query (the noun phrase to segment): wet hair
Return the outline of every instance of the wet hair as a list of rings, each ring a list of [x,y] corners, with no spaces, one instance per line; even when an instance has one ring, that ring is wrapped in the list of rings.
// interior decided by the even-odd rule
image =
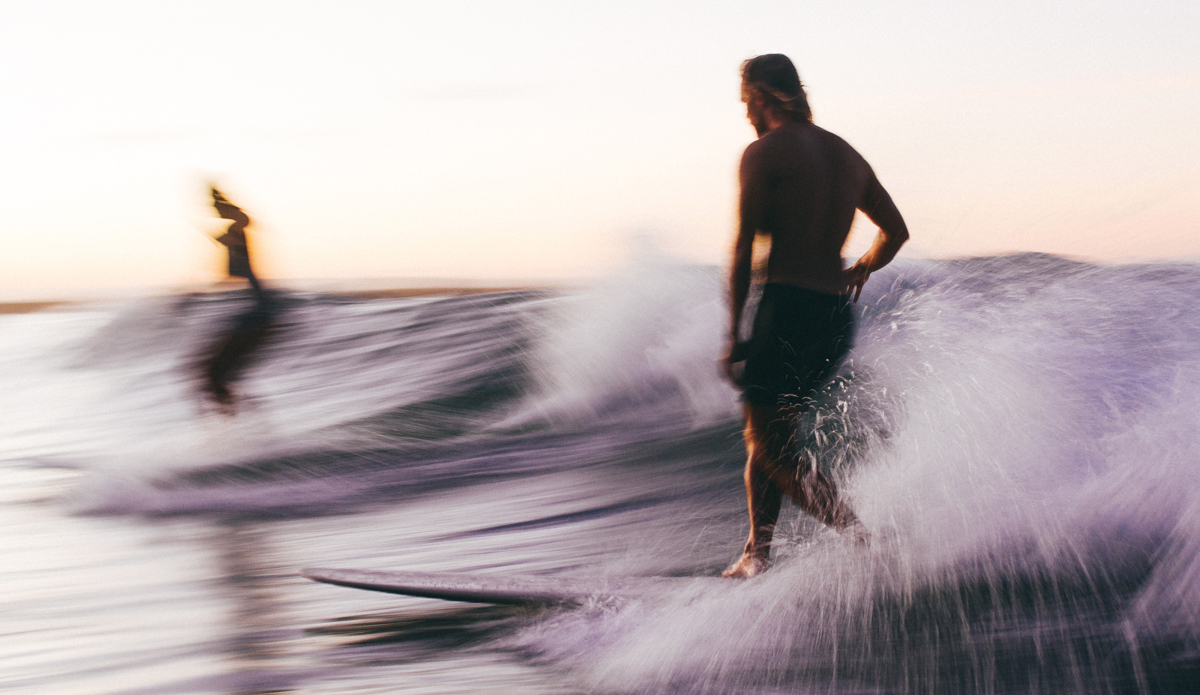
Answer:
[[[742,84],[743,89],[754,88],[760,93],[768,106],[774,106],[795,120],[804,121],[812,121],[812,116],[805,92],[797,71],[790,59],[782,54],[764,54],[744,61],[741,66]]]

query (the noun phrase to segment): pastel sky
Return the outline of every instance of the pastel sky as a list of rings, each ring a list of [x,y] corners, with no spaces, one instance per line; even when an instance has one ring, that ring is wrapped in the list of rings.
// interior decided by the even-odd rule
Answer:
[[[990,2],[605,2],[513,0],[478,2],[37,1],[0,1],[0,215],[6,250],[0,257],[0,299],[125,286],[175,287],[219,279],[221,253],[207,237],[221,229],[204,197],[211,178],[252,215],[260,272],[268,278],[439,278],[576,280],[601,274],[624,262],[633,238],[650,237],[666,253],[700,262],[724,264],[733,228],[737,160],[753,134],[739,101],[738,64],[765,51],[787,53],[800,68],[818,124],[843,136],[870,161],[908,220],[913,239],[905,254],[938,257],[1031,250],[1109,261],[1200,257],[1200,3],[1188,1]],[[859,226],[848,250],[861,250],[874,230]]]

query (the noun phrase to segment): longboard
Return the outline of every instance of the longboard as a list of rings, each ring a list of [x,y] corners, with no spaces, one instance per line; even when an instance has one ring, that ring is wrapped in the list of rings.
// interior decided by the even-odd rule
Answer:
[[[404,595],[456,601],[504,605],[532,605],[577,604],[596,599],[629,600],[649,595],[702,587],[731,586],[738,582],[714,577],[627,577],[616,579],[596,579],[552,576],[355,570],[351,569],[306,568],[299,573],[303,576],[318,582],[359,589]]]

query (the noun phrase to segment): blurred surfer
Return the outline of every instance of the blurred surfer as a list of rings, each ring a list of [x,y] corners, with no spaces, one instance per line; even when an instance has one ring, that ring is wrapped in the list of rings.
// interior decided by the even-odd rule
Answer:
[[[262,287],[251,266],[246,231],[252,221],[243,210],[231,202],[216,187],[210,187],[214,207],[220,217],[232,221],[225,233],[214,239],[228,250],[228,277],[243,278],[249,282],[254,300],[252,307],[236,316],[231,327],[210,348],[202,366],[205,389],[223,410],[232,413],[234,399],[230,384],[251,354],[265,339],[273,318],[274,311],[268,294]]]
[[[747,460],[745,479],[751,527],[742,557],[723,572],[725,577],[751,577],[767,569],[773,532],[785,493],[805,512],[860,543],[867,542],[867,531],[810,454],[797,451],[793,434],[797,415],[814,406],[815,396],[831,377],[850,348],[853,330],[851,294],[855,303],[870,274],[889,263],[909,236],[903,218],[865,160],[844,140],[814,125],[803,86],[792,62],[782,54],[766,54],[747,60],[742,65],[742,99],[759,138],[746,148],[740,166],[740,210],[730,278],[730,349],[722,364],[727,376],[743,390]],[[764,288],[749,341],[739,342],[739,327],[750,287],[753,245],[757,234],[770,240]],[[844,269],[841,254],[857,209],[880,228],[872,247],[850,269]]]
[[[225,246],[228,253],[228,276],[232,278],[245,278],[249,283],[257,300],[261,301],[263,294],[262,288],[251,267],[246,233],[246,229],[250,224],[250,218],[241,208],[233,204],[216,187],[210,187],[214,206],[220,218],[232,221],[225,233],[215,238],[217,242]]]

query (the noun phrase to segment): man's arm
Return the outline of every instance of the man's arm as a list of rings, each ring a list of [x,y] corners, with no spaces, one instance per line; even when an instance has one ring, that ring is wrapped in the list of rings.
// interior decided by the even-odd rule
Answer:
[[[744,153],[739,171],[740,192],[739,203],[738,230],[733,249],[729,283],[730,305],[729,344],[730,352],[726,359],[727,366],[737,361],[734,349],[738,342],[738,332],[750,285],[753,244],[756,233],[762,228],[765,211],[765,177],[763,172],[762,153],[752,145]]]
[[[857,302],[863,286],[871,274],[891,262],[901,247],[909,238],[907,227],[898,209],[887,192],[879,182],[872,170],[868,166],[868,179],[858,208],[879,227],[879,231],[871,247],[846,273],[848,287],[854,290],[853,300]]]

